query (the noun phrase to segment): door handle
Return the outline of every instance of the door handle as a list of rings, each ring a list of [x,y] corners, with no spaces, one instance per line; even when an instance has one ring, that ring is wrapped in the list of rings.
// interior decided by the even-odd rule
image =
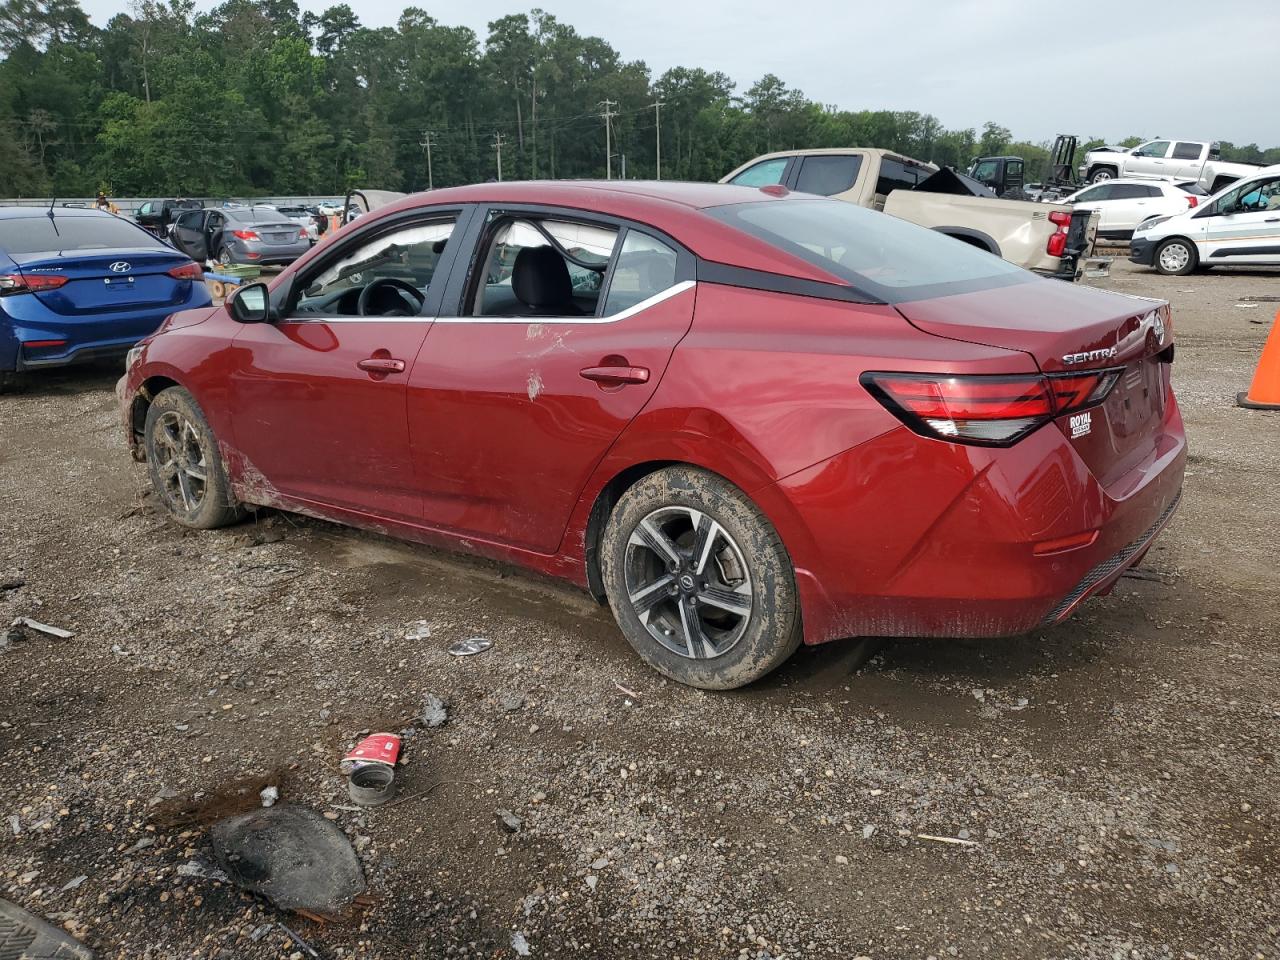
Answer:
[[[1268,218],[1263,221],[1266,223],[1280,223],[1280,217],[1275,218]]]
[[[367,372],[378,374],[403,373],[407,365],[403,360],[386,357],[371,357],[357,362],[357,367]]]
[[[650,372],[648,368],[627,365],[624,360],[618,363],[611,363],[583,368],[580,372],[580,376],[603,385],[642,384],[649,380]]]

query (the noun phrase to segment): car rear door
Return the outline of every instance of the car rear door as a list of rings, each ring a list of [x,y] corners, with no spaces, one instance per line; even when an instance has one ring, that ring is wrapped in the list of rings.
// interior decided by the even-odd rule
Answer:
[[[614,441],[652,396],[675,347],[693,322],[693,258],[674,241],[649,228],[591,216],[522,208],[492,209],[475,221],[468,265],[459,260],[445,298],[456,314],[438,317],[423,346],[409,384],[409,428],[427,524],[456,534],[545,553],[556,551],[585,482]],[[595,281],[591,271],[570,263],[573,299],[562,306],[532,307],[522,301],[521,261],[525,248],[556,248],[530,226],[535,221],[579,260],[608,265]],[[544,257],[550,263],[566,261],[553,251]]]
[[[230,392],[234,437],[250,480],[260,477],[268,495],[335,507],[368,517],[420,521],[422,498],[413,474],[406,416],[406,386],[440,298],[436,272],[452,258],[448,243],[460,211],[429,210],[385,224],[378,222],[342,240],[277,293],[284,318],[274,323],[246,325],[235,338]],[[382,283],[362,307],[361,294],[376,280]],[[425,296],[420,306],[403,284]]]
[[[207,210],[194,210],[180,216],[173,224],[172,234],[175,245],[183,252],[196,261],[202,263],[209,259],[210,254],[207,242],[205,225]]]

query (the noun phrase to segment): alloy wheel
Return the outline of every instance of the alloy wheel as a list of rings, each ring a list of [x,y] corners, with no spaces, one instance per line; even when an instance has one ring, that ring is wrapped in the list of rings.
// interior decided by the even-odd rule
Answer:
[[[708,659],[724,655],[738,643],[750,622],[754,606],[751,577],[742,551],[731,535],[707,513],[689,507],[662,507],[646,515],[631,533],[626,550],[624,576],[629,603],[639,620],[653,638],[672,653],[691,659]]]
[[[195,426],[179,412],[171,410],[164,413],[156,422],[153,441],[157,462],[157,470],[164,494],[171,507],[180,512],[190,514],[198,510],[204,501],[208,482],[208,467],[206,454]]]

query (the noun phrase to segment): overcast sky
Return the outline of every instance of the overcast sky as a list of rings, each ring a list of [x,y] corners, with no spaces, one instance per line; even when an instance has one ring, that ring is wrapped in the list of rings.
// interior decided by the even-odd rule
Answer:
[[[488,21],[538,5],[585,34],[603,37],[628,60],[644,60],[655,77],[676,65],[723,71],[738,83],[739,93],[770,71],[814,100],[848,109],[899,109],[932,113],[948,128],[976,127],[990,119],[1010,128],[1017,139],[1044,140],[1062,132],[1113,140],[1130,135],[1226,140],[1239,144],[1280,145],[1280,0],[1165,0],[1095,4],[1054,0],[694,0],[543,0],[525,6],[516,0],[417,0],[437,21],[473,28],[483,42]],[[367,26],[393,25],[405,3],[395,0],[346,0]],[[127,5],[119,0],[81,0],[99,25]],[[320,11],[332,0],[299,0],[303,8]]]

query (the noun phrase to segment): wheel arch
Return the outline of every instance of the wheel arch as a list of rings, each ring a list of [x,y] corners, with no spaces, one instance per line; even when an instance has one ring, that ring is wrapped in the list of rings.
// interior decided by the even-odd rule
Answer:
[[[135,458],[141,461],[145,459],[145,446],[142,440],[144,434],[147,414],[153,400],[161,392],[172,387],[183,387],[181,383],[167,374],[152,374],[140,383],[131,401],[129,412],[130,445],[134,452]]]
[[[971,228],[952,226],[936,226],[931,229],[984,250],[997,256],[1002,256],[999,244],[988,234]]]
[[[1090,182],[1097,172],[1104,170],[1110,171],[1115,178],[1119,173],[1119,169],[1117,165],[1112,163],[1095,163],[1087,169],[1085,179]]]

